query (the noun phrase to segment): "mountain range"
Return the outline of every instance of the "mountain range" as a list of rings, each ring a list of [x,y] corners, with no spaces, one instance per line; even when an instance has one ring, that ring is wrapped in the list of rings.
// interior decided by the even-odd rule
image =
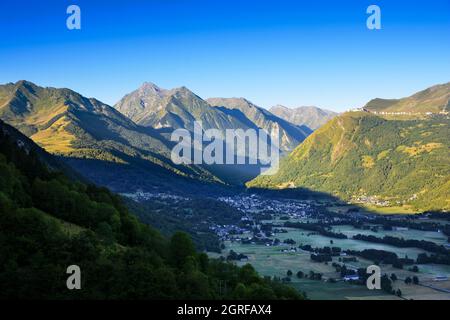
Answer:
[[[202,122],[203,129],[218,129],[223,132],[227,129],[263,129],[272,137],[275,128],[279,129],[281,151],[288,152],[292,150],[311,133],[311,129],[304,127],[299,127],[275,116],[266,110],[257,106],[243,98],[237,99],[213,98],[204,100],[185,87],[167,90],[150,83],[144,83],[140,88],[126,95],[114,106],[116,109],[139,125],[170,132],[175,129],[182,128],[193,131],[195,121]]]
[[[296,126],[243,99],[239,99],[240,105],[228,104],[234,99],[221,99],[217,106],[213,106],[184,87],[168,90],[162,89],[152,83],[145,83],[139,88],[122,99],[113,107],[93,98],[87,98],[72,90],[37,86],[31,82],[24,80],[0,86],[0,118],[15,127],[47,151],[59,156],[89,179],[101,185],[105,185],[116,191],[144,188],[149,189],[160,187],[171,189],[186,185],[191,189],[197,182],[219,184],[242,184],[257,175],[260,171],[259,165],[175,165],[171,159],[171,151],[175,143],[170,140],[170,134],[174,129],[183,128],[192,131],[194,122],[201,121],[204,129],[263,129],[270,135],[275,128],[279,129],[281,140],[280,151],[287,154],[312,132],[309,128]]]
[[[140,126],[113,108],[95,99],[85,97],[69,89],[44,88],[27,81],[18,82],[0,86],[0,118],[18,129],[47,151],[63,157],[69,164],[96,183],[109,186],[114,190],[127,189],[136,185],[164,185],[169,178],[184,177],[213,182],[221,180],[204,168],[194,165],[176,165],[171,161],[170,154],[173,143],[169,141],[154,129]]]

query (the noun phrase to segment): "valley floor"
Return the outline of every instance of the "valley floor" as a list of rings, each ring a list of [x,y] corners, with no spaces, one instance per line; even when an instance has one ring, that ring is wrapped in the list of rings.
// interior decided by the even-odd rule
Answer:
[[[408,218],[415,223],[435,224],[443,226],[450,224],[448,220],[431,217],[416,218],[409,215],[385,216],[363,213],[347,213],[349,207],[340,205],[334,206],[338,215],[345,214],[351,221],[363,219],[365,228],[356,228],[351,225],[340,224],[336,217],[330,219],[337,223],[329,229],[336,234],[344,234],[347,239],[338,239],[299,228],[289,228],[283,225],[286,221],[306,223],[319,222],[330,223],[330,221],[323,221],[322,216],[316,213],[323,208],[330,208],[330,204],[305,201],[259,199],[257,196],[228,199],[227,201],[241,210],[244,218],[252,221],[250,228],[239,228],[223,227],[216,230],[223,241],[224,247],[221,254],[211,253],[212,257],[226,259],[230,252],[234,252],[241,257],[231,259],[238,265],[252,264],[262,276],[277,277],[283,281],[287,282],[302,292],[306,292],[310,299],[330,300],[353,299],[378,299],[450,300],[450,265],[438,264],[413,264],[418,267],[418,272],[409,271],[412,265],[405,265],[402,269],[396,268],[389,264],[380,264],[382,274],[395,274],[399,280],[391,282],[394,291],[401,290],[401,297],[379,290],[368,290],[366,286],[345,281],[333,264],[340,264],[352,269],[365,268],[375,262],[356,256],[352,262],[343,262],[343,258],[350,258],[354,256],[345,254],[346,250],[376,249],[395,253],[400,258],[416,259],[421,254],[430,254],[426,250],[412,247],[398,247],[390,245],[356,240],[351,237],[358,234],[369,235],[381,238],[388,236],[404,239],[425,240],[449,248],[448,237],[439,230],[419,230],[411,228],[394,228],[386,231],[374,222],[378,218],[400,222]],[[311,261],[311,253],[298,247],[308,245],[313,248],[338,247],[342,250],[341,254],[334,257],[327,263]],[[257,220],[257,214],[261,208],[272,208],[270,220]],[[314,280],[304,277],[300,279],[295,275],[301,270],[305,275],[312,273],[321,274],[321,280]],[[404,279],[417,276],[419,284],[405,284]],[[264,229],[264,225],[271,225],[271,232],[254,232],[255,228],[259,230]],[[287,276],[288,270],[292,272],[292,276]]]

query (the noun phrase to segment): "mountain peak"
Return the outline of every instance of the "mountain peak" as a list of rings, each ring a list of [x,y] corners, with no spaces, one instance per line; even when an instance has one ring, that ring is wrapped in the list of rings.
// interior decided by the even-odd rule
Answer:
[[[17,86],[19,86],[29,81],[25,80],[19,80],[14,84]]]
[[[152,97],[161,99],[170,96],[178,94],[185,95],[195,95],[191,90],[184,86],[179,87],[171,89],[166,89],[162,88],[155,84],[151,82],[144,82],[135,92],[140,98],[144,100],[147,98]]]
[[[27,85],[32,86],[36,86],[33,82],[26,80],[20,80],[16,82],[15,85],[18,86],[22,86]]]
[[[18,80],[14,85],[16,90],[24,89],[28,91],[33,92],[38,88],[38,86],[31,82],[26,80]]]
[[[179,94],[190,95],[195,95],[190,89],[185,86],[181,86],[181,87],[174,88],[168,91],[169,93],[169,95]]]
[[[155,84],[151,82],[145,81],[147,82],[144,82],[141,86],[141,88],[149,88],[160,89],[159,86],[158,86]]]

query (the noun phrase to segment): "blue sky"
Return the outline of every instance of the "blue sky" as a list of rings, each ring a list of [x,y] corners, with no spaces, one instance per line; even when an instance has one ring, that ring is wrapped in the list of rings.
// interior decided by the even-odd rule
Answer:
[[[203,98],[216,96],[227,97],[243,96],[264,107],[280,104],[288,106],[314,105],[339,111],[362,105],[374,97],[392,98],[406,96],[432,85],[450,81],[450,0],[411,1],[401,0],[308,1],[202,0],[146,0],[134,1],[56,0],[52,1],[38,0],[21,2],[0,1],[0,83],[14,82],[23,78],[44,86],[67,87],[110,104],[148,80],[166,88],[186,86]],[[372,4],[380,5],[382,17],[382,30],[367,30],[366,25],[366,8]],[[72,3],[81,7],[82,29],[70,31],[66,27],[66,9]]]

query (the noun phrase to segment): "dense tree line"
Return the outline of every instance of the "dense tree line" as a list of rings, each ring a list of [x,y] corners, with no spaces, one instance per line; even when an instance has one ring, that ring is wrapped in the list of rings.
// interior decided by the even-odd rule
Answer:
[[[439,264],[450,265],[450,255],[435,254],[427,255],[426,253],[422,253],[418,255],[417,260],[417,264],[432,264],[430,263]]]
[[[102,188],[70,180],[62,174],[50,170],[33,151],[21,146],[19,142],[0,130],[0,288],[0,298],[47,299],[220,299],[228,298],[245,299],[296,299],[302,296],[294,289],[260,277],[249,264],[241,268],[231,264],[209,259],[206,254],[197,252],[188,234],[177,232],[169,240],[152,228],[139,222],[135,216],[131,215],[119,197]],[[66,286],[66,268],[70,265],[78,265],[81,269],[82,290],[68,290]],[[228,290],[222,290],[221,282],[226,282]]]
[[[239,261],[243,259],[248,259],[248,256],[245,255],[241,253],[237,254],[234,250],[230,250],[229,254],[226,259],[228,260],[226,261]]]
[[[311,254],[310,257],[311,260],[317,262],[331,262],[332,260],[332,256],[329,254]]]
[[[319,254],[324,254],[332,256],[339,256],[342,250],[341,248],[337,247],[328,247],[326,246],[322,248],[314,248],[310,245],[300,245],[299,248],[305,251],[312,252]]]
[[[212,199],[204,199],[201,201],[197,199],[172,201],[168,200],[163,201],[155,199],[146,201],[142,203],[137,203],[128,199],[124,199],[127,205],[133,213],[137,215],[142,222],[152,225],[162,232],[166,236],[170,236],[177,230],[183,231],[190,234],[199,250],[205,250],[220,253],[220,242],[218,237],[210,228],[211,225],[220,224],[231,224],[239,226],[243,226],[241,219],[241,215],[232,207],[222,202]]]
[[[400,227],[423,231],[437,231],[441,230],[445,234],[450,236],[450,226],[441,224],[442,223],[427,221],[418,221],[419,218],[423,217],[423,214],[411,216],[405,216],[401,219],[395,219],[388,217],[379,216],[372,220],[373,224],[381,225],[384,230],[391,231],[396,227]],[[448,219],[447,214],[440,213],[436,213],[431,215],[431,217],[440,220],[444,220]]]
[[[346,250],[346,253],[352,255],[359,256],[366,259],[373,261],[377,263],[391,264],[398,260],[399,259],[396,253],[391,252],[383,250],[371,249],[365,249],[361,251],[351,250]]]
[[[391,236],[385,236],[381,238],[371,235],[358,234],[353,236],[353,239],[358,240],[376,243],[381,243],[403,248],[409,247],[413,247],[425,250],[430,252],[443,254],[445,255],[450,253],[446,248],[433,242],[429,241],[422,240],[408,239],[399,238]]]

